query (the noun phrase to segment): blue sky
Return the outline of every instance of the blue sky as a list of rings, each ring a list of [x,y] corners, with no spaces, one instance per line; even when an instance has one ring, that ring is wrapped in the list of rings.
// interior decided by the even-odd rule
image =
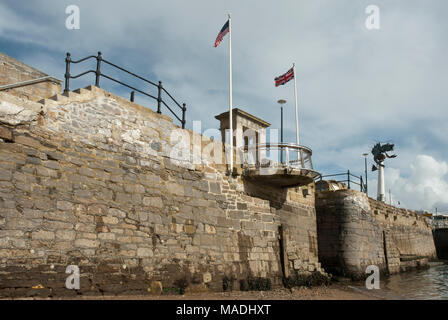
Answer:
[[[101,50],[106,58],[155,81],[162,80],[166,88],[180,100],[188,104],[188,127],[192,127],[192,120],[201,120],[205,129],[219,126],[214,116],[228,109],[228,67],[227,40],[218,48],[212,48],[216,35],[227,19],[226,13],[233,12],[234,105],[270,122],[273,128],[279,128],[280,114],[276,101],[281,98],[288,101],[286,108],[286,140],[295,142],[295,127],[292,83],[280,88],[274,88],[274,78],[289,69],[294,61],[297,67],[302,144],[313,148],[315,169],[325,174],[337,173],[349,169],[357,174],[363,172],[363,153],[369,151],[376,142],[395,142],[399,157],[386,163],[386,188],[391,190],[393,199],[412,209],[448,211],[448,153],[447,104],[448,63],[446,59],[448,44],[446,40],[448,2],[441,0],[418,1],[352,0],[215,1],[177,0],[153,1],[85,1],[37,0],[24,2],[4,0],[0,3],[0,51],[5,53],[58,78],[63,79],[65,51],[71,52],[75,60]],[[366,7],[372,3],[380,8],[381,30],[366,30]],[[66,7],[73,4],[80,7],[81,30],[66,30]],[[128,91],[105,82],[103,87],[127,97]],[[370,195],[376,197],[375,176],[370,173]],[[93,84],[90,78],[74,83],[72,88]],[[138,102],[154,109],[154,103],[138,97]]]

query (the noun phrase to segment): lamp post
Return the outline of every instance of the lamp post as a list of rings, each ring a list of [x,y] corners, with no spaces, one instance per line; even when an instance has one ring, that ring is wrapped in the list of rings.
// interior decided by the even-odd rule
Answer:
[[[365,192],[368,197],[368,175],[367,171],[368,173],[367,166],[367,156],[370,154],[368,153],[364,153],[363,155],[365,159]]]
[[[281,143],[282,145],[284,141],[283,130],[283,107],[287,102],[288,101],[282,99],[277,102],[280,104],[281,112]],[[280,156],[281,163],[283,163],[283,148],[281,148],[280,151],[281,155]]]

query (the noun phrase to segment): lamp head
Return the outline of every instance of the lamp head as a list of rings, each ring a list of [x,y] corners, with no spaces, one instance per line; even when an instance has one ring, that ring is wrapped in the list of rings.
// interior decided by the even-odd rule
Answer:
[[[287,102],[288,101],[282,99],[277,102],[281,105],[283,105],[287,103]]]

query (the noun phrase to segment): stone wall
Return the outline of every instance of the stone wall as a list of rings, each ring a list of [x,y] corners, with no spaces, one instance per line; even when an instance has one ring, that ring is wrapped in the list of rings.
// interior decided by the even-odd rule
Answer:
[[[425,264],[436,257],[434,243],[430,226],[427,218],[414,212],[394,207],[367,197],[365,194],[353,190],[322,191],[316,194],[316,202],[317,222],[319,238],[319,259],[326,270],[335,274],[355,278],[363,278],[368,265],[377,265],[383,273],[394,273]]]
[[[27,65],[0,52],[0,86],[41,78],[47,76],[46,74]],[[9,94],[25,99],[34,101],[38,101],[42,99],[48,98],[56,94],[61,93],[61,82],[55,79],[53,79],[33,85],[25,86],[8,90]]]
[[[222,290],[224,276],[236,281],[254,277],[270,278],[274,286],[280,285],[283,274],[304,273],[321,270],[317,255],[317,233],[314,203],[314,184],[302,188],[282,190],[250,184],[241,177],[227,177],[225,166],[212,164],[212,156],[198,156],[193,147],[195,139],[222,150],[222,144],[180,128],[172,123],[172,119],[94,87],[64,96],[57,96],[41,104],[23,100],[0,92],[0,282],[0,296],[41,295],[159,293],[161,284],[165,289],[187,286],[192,290]],[[81,273],[81,288],[78,292],[65,289],[67,265],[78,265]],[[177,137],[182,134],[189,136],[190,143],[179,144]]]

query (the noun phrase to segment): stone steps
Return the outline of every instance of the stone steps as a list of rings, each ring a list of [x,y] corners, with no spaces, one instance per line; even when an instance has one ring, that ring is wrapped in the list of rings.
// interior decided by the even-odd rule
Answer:
[[[52,105],[67,104],[72,102],[83,101],[93,98],[94,94],[93,95],[94,88],[93,86],[89,86],[85,88],[81,88],[61,94],[57,94],[49,98],[38,101],[38,103],[42,104],[46,106]]]

